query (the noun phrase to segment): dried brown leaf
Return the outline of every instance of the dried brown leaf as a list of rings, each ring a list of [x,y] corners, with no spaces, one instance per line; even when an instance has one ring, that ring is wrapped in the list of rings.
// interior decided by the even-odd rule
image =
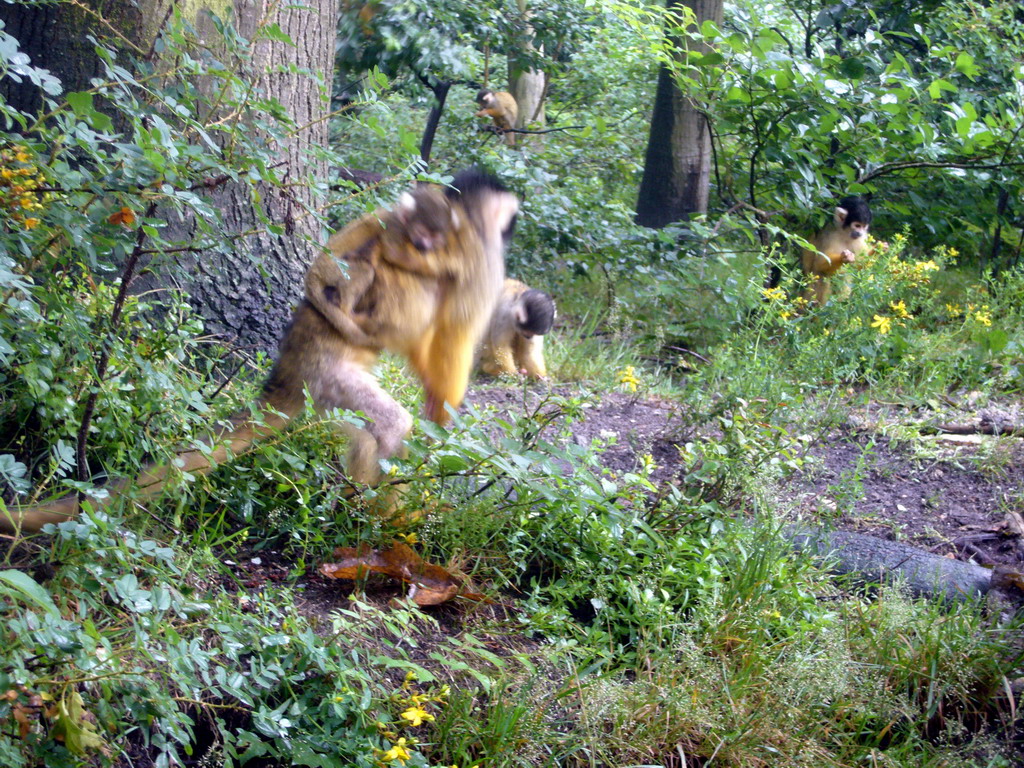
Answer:
[[[425,561],[405,543],[396,541],[390,549],[381,551],[364,546],[355,548],[343,547],[335,550],[334,555],[337,561],[333,563],[325,563],[320,566],[320,572],[329,578],[358,579],[370,572],[383,574],[410,584],[409,597],[418,605],[436,605],[450,600],[458,596],[482,602],[487,599],[484,595],[466,589],[462,579],[441,566]]]

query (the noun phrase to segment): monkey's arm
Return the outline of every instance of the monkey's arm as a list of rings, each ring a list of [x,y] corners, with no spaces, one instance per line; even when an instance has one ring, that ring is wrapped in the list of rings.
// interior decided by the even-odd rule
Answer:
[[[515,364],[520,371],[533,378],[547,378],[546,367],[543,351],[544,337],[538,334],[527,339],[517,334],[514,340],[514,352]]]
[[[491,376],[514,375],[518,373],[513,348],[515,333],[505,333],[495,337],[489,337],[482,346],[480,367],[483,372]]]

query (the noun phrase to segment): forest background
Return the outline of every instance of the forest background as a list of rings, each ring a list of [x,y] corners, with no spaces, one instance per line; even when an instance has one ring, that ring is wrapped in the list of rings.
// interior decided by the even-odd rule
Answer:
[[[1018,398],[1022,382],[1024,13],[1016,2],[670,2],[667,8],[630,2],[332,2],[66,0],[0,4],[0,481],[7,506],[96,487],[205,438],[212,424],[253,403],[310,262],[327,232],[395,197],[415,179],[443,182],[469,164],[491,170],[524,200],[507,270],[557,298],[560,317],[548,340],[550,382],[476,382],[471,402],[450,430],[418,421],[407,458],[388,467],[407,482],[407,516],[384,522],[347,495],[342,442],[327,420],[310,418],[207,477],[186,476],[145,511],[124,500],[8,546],[0,579],[5,647],[0,664],[0,762],[9,766],[348,765],[1019,766],[1021,647],[1012,590],[1019,587],[1021,494]],[[1015,555],[996,557],[1010,600],[911,593],[902,583],[835,579],[834,561],[794,549],[794,524],[815,530],[856,529],[855,514],[882,449],[948,479],[964,468],[1003,488],[990,529],[942,530],[943,497],[927,499],[936,527],[900,525],[896,500],[879,519],[890,541],[928,534],[960,562],[982,557],[970,536],[995,538]],[[849,270],[850,296],[815,309],[802,302],[797,252],[845,194],[867,195],[875,212],[873,253]],[[338,546],[383,552],[397,541],[487,597],[422,609],[395,580],[330,581],[319,570]],[[515,92],[522,126],[510,148],[474,117],[478,87]],[[420,389],[394,358],[377,369],[385,388],[415,412]],[[990,434],[953,448],[933,438],[953,421]],[[855,456],[837,471],[824,448],[840,442]],[[797,491],[828,477],[810,503]]]

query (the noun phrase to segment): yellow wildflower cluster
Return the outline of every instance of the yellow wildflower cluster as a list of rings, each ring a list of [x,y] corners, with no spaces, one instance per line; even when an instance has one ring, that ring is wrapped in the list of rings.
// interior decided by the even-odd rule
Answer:
[[[973,304],[968,304],[968,314],[972,316],[977,323],[986,327],[991,327],[992,323],[990,306],[986,304],[977,307]]]
[[[647,453],[640,456],[640,474],[646,477],[650,476],[657,468],[657,465],[652,454]]]
[[[637,377],[633,366],[628,366],[618,372],[618,380],[620,384],[626,388],[629,392],[633,393],[637,392],[640,381]]]
[[[903,300],[890,303],[890,307],[897,318],[905,319],[909,319],[912,317],[909,313]]]
[[[20,145],[14,145],[0,149],[0,208],[5,209],[8,216],[26,229],[33,229],[39,225],[40,219],[34,213],[43,210],[50,194],[42,190],[46,187],[46,180],[27,147]]]
[[[435,693],[419,693],[415,684],[417,678],[415,672],[410,671],[406,675],[400,690],[393,695],[392,699],[402,710],[398,718],[402,726],[414,728],[435,720],[435,716],[427,710],[430,703],[442,704],[446,702],[450,693],[450,686],[444,685]],[[387,739],[390,745],[388,749],[375,749],[377,761],[379,766],[403,765],[413,756],[409,749],[415,747],[418,742],[415,738],[399,737],[393,728],[386,723],[378,722],[377,727],[381,735]]]
[[[946,303],[945,308],[947,315],[951,318],[955,318],[960,317],[963,313],[962,308],[958,304],[954,304]]]
[[[872,323],[869,325],[873,328],[877,328],[879,333],[884,335],[890,332],[892,327],[892,320],[887,316],[879,315],[875,314]]]
[[[906,282],[915,287],[929,283],[931,278],[929,273],[940,269],[939,265],[932,259],[925,261],[909,262],[894,260],[889,263],[888,270],[892,277]]]
[[[786,293],[780,288],[776,287],[766,288],[762,290],[762,295],[766,300],[774,302],[780,302],[786,299]]]
[[[413,756],[406,746],[412,744],[404,737],[399,739],[387,750],[380,750],[378,754],[378,760],[381,764],[396,763],[403,765]]]

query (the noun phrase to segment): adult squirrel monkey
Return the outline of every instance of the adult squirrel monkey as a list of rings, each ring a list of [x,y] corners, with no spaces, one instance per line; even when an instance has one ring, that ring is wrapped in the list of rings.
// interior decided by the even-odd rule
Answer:
[[[849,196],[841,199],[834,212],[834,221],[809,240],[815,250],[803,250],[801,260],[802,269],[812,282],[805,295],[808,300],[813,298],[819,306],[826,304],[831,291],[831,280],[844,265],[854,263],[857,256],[867,250],[867,237],[872,217],[871,211],[866,201],[861,197]]]
[[[149,465],[135,480],[137,499],[149,499],[160,495],[172,471],[208,473],[213,467],[247,450],[254,440],[280,429],[304,410],[306,391],[319,412],[340,408],[361,411],[367,419],[364,429],[343,425],[351,437],[346,471],[355,482],[373,484],[379,480],[379,460],[399,454],[412,424],[412,416],[383,389],[371,372],[382,347],[406,356],[425,386],[428,415],[441,423],[446,418],[445,403],[458,407],[464,394],[475,347],[499,298],[504,272],[503,252],[518,210],[518,200],[493,178],[473,170],[460,173],[444,195],[454,216],[443,245],[430,253],[441,277],[429,277],[391,265],[387,260],[385,230],[378,219],[358,219],[331,239],[338,254],[357,253],[376,265],[374,279],[364,295],[374,295],[376,303],[368,312],[390,330],[369,346],[350,342],[308,298],[300,303],[282,340],[277,361],[256,404],[263,420],[253,421],[248,411],[238,413],[207,448],[179,453],[172,465]],[[73,495],[42,505],[0,511],[0,527],[17,532],[33,532],[78,515],[78,498]],[[91,501],[94,507],[105,506],[130,484],[123,480],[109,484],[107,497]]]
[[[506,278],[501,296],[484,337],[480,358],[480,367],[483,372],[493,376],[518,374],[540,379],[547,375],[543,349],[544,336],[552,327],[556,314],[554,301],[550,295],[542,291],[530,288],[518,280]]]
[[[507,146],[515,146],[515,135],[512,131],[515,127],[518,114],[518,105],[512,94],[504,91],[493,92],[487,89],[482,89],[477,93],[476,100],[481,109],[475,113],[475,117],[490,117],[494,125],[504,137]]]

